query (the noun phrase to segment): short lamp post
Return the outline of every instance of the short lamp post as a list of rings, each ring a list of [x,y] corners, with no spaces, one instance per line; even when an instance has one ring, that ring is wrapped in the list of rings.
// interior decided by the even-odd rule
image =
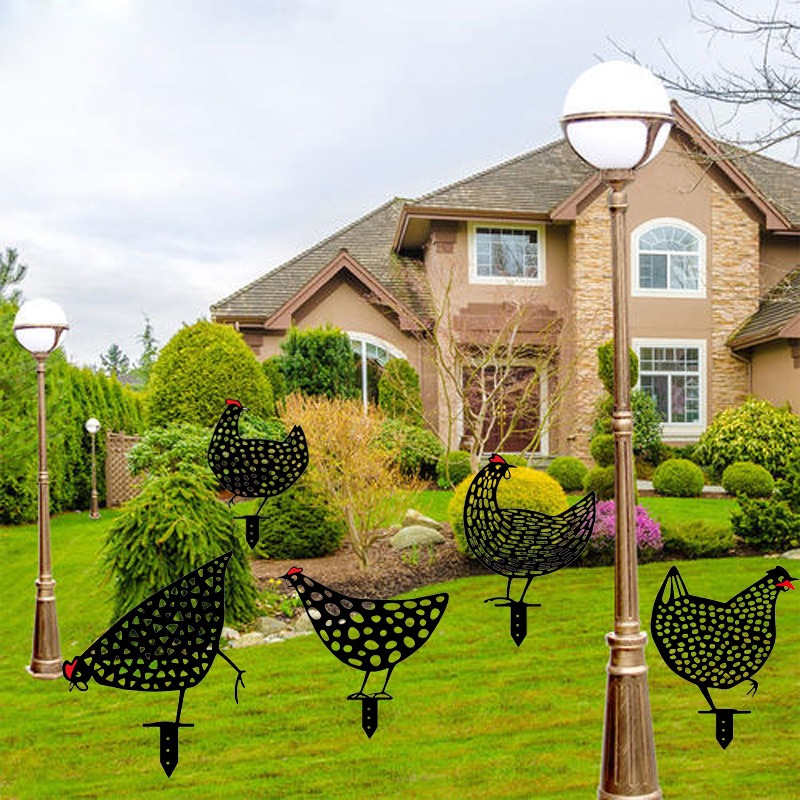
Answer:
[[[92,482],[90,512],[90,519],[100,519],[98,507],[98,498],[96,482],[96,458],[95,437],[101,426],[99,421],[95,418],[89,418],[85,424],[85,428],[91,437],[92,469]]]
[[[38,396],[38,442],[39,472],[38,476],[39,572],[37,582],[32,659],[27,671],[35,678],[56,679],[62,676],[62,665],[54,590],[55,582],[52,577],[50,535],[49,480],[47,469],[47,440],[45,390],[45,362],[47,357],[58,345],[63,333],[69,328],[62,308],[53,302],[45,299],[35,299],[25,303],[19,310],[15,318],[13,328],[19,344],[31,353],[36,361]]]
[[[615,378],[613,424],[615,447],[616,545],[615,552],[615,630],[606,637],[610,649],[607,682],[601,777],[598,793],[600,800],[635,797],[639,800],[656,800],[663,796],[659,787],[644,652],[647,635],[640,631],[635,523],[632,436],[633,427],[630,406],[629,357],[630,337],[628,315],[629,261],[625,219],[628,187],[635,177],[635,170],[657,155],[667,140],[673,118],[666,93],[660,82],[646,69],[626,62],[605,62],[586,71],[571,85],[565,101],[561,123],[569,143],[580,158],[600,171],[600,178],[609,186],[608,203],[611,220],[611,238],[614,356]]]

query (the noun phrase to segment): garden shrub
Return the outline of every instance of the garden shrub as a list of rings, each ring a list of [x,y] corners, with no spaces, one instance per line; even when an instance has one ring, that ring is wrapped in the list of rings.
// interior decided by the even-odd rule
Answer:
[[[298,393],[309,396],[324,396],[328,398],[352,399],[359,396],[359,384],[355,358],[350,339],[344,331],[328,324],[314,329],[300,330],[292,325],[281,343],[280,369],[285,379],[287,393]]]
[[[286,438],[287,433],[286,427],[280,418],[276,417],[261,418],[246,412],[239,417],[239,433],[244,438],[252,438],[269,439],[275,441],[281,441]]]
[[[425,426],[420,388],[419,376],[406,359],[391,358],[386,365],[378,382],[378,406],[387,416],[400,419],[410,425],[421,427]]]
[[[254,550],[255,554],[263,558],[284,559],[315,558],[330,554],[338,549],[346,532],[344,521],[333,512],[319,495],[314,492],[307,478],[301,477],[297,482],[280,495],[268,499],[261,510],[260,539]]]
[[[646,392],[639,390],[633,390],[630,397],[633,420],[633,433],[632,444],[634,454],[654,464],[658,463],[662,441],[662,419],[657,407],[655,398]]]
[[[587,472],[587,468],[580,459],[568,456],[555,457],[548,467],[547,473],[556,480],[566,492],[580,491],[583,487],[583,481]]]
[[[735,462],[726,468],[722,476],[722,485],[726,492],[733,495],[744,495],[748,497],[770,497],[773,493],[775,485],[773,478],[765,468],[751,462]]]
[[[609,395],[613,395],[614,391],[614,343],[612,339],[597,347],[598,367],[598,375]],[[639,360],[637,355],[631,347],[629,350],[629,361],[630,383],[631,389],[638,382]]]
[[[796,448],[787,459],[785,477],[777,481],[774,496],[768,499],[737,497],[737,507],[732,511],[731,518],[734,531],[749,546],[764,550],[779,551],[800,547],[800,448]]]
[[[614,496],[614,491],[615,471],[614,466],[608,466],[604,467],[596,467],[588,471],[584,477],[583,486],[585,492],[593,491],[595,493],[597,500],[611,500]]]
[[[796,513],[786,501],[774,499],[747,498],[741,495],[737,500],[737,507],[731,511],[731,521],[734,533],[742,539],[744,543],[756,549],[768,551],[782,551],[800,547],[800,514]]]
[[[594,528],[582,559],[584,563],[594,565],[614,564],[615,538],[616,525],[615,518],[615,500],[608,500],[597,503]],[[635,533],[638,559],[641,564],[656,559],[661,553],[663,546],[660,523],[651,518],[643,506],[637,505],[635,509]]]
[[[800,419],[787,407],[775,407],[767,401],[750,397],[742,405],[718,413],[709,427],[701,436],[695,450],[695,457],[698,463],[710,466],[718,477],[728,466],[737,461],[749,461],[764,467],[775,479],[785,476],[789,454],[800,445]]]
[[[599,434],[593,438],[590,444],[590,454],[599,467],[607,467],[613,465],[615,460],[615,443],[613,434]]]
[[[393,460],[404,474],[432,480],[436,475],[437,466],[444,455],[444,448],[437,436],[430,431],[407,424],[399,419],[383,419],[376,443],[390,453]]]
[[[239,333],[230,326],[201,320],[179,330],[161,350],[152,370],[148,391],[149,424],[156,427],[163,427],[182,422],[187,422],[209,428],[217,422],[225,408],[225,400],[229,398],[238,400],[256,416],[270,416],[274,414],[273,391],[261,366]]]
[[[690,558],[708,558],[726,556],[735,546],[735,538],[730,528],[714,526],[702,520],[692,520],[685,522],[677,522],[661,526],[661,532],[665,554]]]
[[[449,489],[455,486],[465,479],[471,473],[470,454],[465,451],[451,451],[448,455],[437,464],[437,485],[443,489]]]
[[[567,509],[568,503],[564,492],[558,482],[543,472],[528,468],[518,468],[511,471],[511,480],[501,480],[497,490],[497,503],[500,509],[525,509],[553,515],[559,514]],[[448,506],[448,519],[453,530],[458,549],[474,559],[474,555],[466,542],[463,521],[464,506],[468,489],[476,474],[471,474],[457,485]]]
[[[127,452],[128,466],[134,475],[145,473],[152,475],[158,474],[198,472],[204,475],[210,475],[207,458],[207,452],[211,437],[210,429],[184,422],[163,428],[153,428],[145,432],[140,441]]]
[[[262,362],[262,368],[272,388],[274,400],[277,403],[283,401],[287,393],[286,381],[281,370],[281,360],[280,356],[273,356],[266,359]]]
[[[697,464],[686,459],[671,459],[662,463],[656,470],[653,477],[653,487],[657,494],[674,497],[697,497],[701,495],[704,484],[703,472]]]
[[[526,468],[529,466],[527,457],[521,454],[515,453],[510,454],[502,454],[501,457],[510,465],[517,467],[522,467]]]
[[[234,551],[225,576],[225,618],[230,623],[246,622],[256,614],[256,592],[242,533],[235,530],[232,516],[224,504],[218,502],[211,490],[214,481],[194,473],[171,473],[148,478],[139,494],[122,507],[122,511],[111,523],[104,549],[104,562],[109,570],[112,582],[115,620],[158,590],[224,552]]]

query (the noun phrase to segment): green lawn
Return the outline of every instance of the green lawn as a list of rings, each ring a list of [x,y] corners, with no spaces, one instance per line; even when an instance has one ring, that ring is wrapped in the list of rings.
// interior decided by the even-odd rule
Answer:
[[[0,556],[5,570],[0,595],[0,705],[0,797],[7,798],[250,798],[589,798],[595,796],[599,765],[607,649],[603,638],[613,617],[612,569],[569,569],[536,582],[532,590],[542,609],[531,609],[529,637],[518,650],[508,637],[508,611],[482,604],[483,599],[502,590],[502,580],[493,576],[461,580],[437,587],[451,593],[450,606],[435,634],[422,650],[397,669],[389,687],[396,700],[382,704],[380,728],[371,741],[361,732],[359,706],[342,698],[359,687],[360,675],[335,661],[315,635],[229,654],[247,672],[238,707],[233,702],[234,671],[219,658],[204,681],[186,694],[182,719],[197,726],[181,731],[180,765],[168,780],[158,764],[157,732],[140,724],[174,717],[176,696],[111,690],[92,683],[87,693],[68,692],[65,681],[35,681],[23,671],[29,660],[36,565],[36,526],[0,529]],[[721,704],[754,711],[736,719],[736,740],[723,752],[713,739],[713,719],[696,714],[704,705],[699,691],[671,674],[650,645],[651,698],[662,788],[667,798],[763,800],[795,796],[800,752],[798,681],[800,592],[789,593],[778,604],[776,650],[758,676],[762,687],[753,699],[740,687],[715,695]],[[97,557],[111,513],[92,523],[85,514],[62,515],[53,522],[54,569],[64,658],[79,654],[109,623],[108,586],[103,584]],[[759,578],[777,561],[756,558],[685,562],[679,565],[690,591],[724,600]],[[640,569],[644,619],[669,565],[659,562]]]
[[[702,518],[715,526],[726,527],[730,526],[730,513],[737,503],[732,499],[716,499],[649,497],[641,497],[640,502],[653,517],[664,523],[689,521]],[[447,521],[447,505],[453,493],[448,491],[426,491],[421,493],[418,503],[420,510],[437,520]],[[571,495],[567,498],[572,505],[584,495]]]

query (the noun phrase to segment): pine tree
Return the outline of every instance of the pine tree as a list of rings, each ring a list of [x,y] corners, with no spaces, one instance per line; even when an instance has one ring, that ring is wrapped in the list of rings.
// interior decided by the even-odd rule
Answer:
[[[130,360],[116,343],[112,343],[105,354],[101,354],[100,359],[103,368],[108,371],[108,374],[114,376],[125,375],[129,372],[130,366]]]

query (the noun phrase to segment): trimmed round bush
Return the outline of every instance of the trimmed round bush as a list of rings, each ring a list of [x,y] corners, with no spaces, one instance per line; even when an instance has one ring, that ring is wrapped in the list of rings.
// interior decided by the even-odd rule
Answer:
[[[528,459],[524,455],[518,454],[502,454],[502,456],[507,463],[515,467],[519,467],[528,468]]]
[[[464,451],[452,451],[446,455],[446,459],[442,459],[437,466],[437,483],[440,488],[445,489],[449,489],[463,481],[471,473],[470,454]]]
[[[612,396],[614,392],[614,340],[609,340],[597,348],[598,366],[598,376],[601,380],[607,392]],[[631,388],[635,386],[638,380],[639,366],[639,360],[637,355],[631,347],[629,350],[629,378]]]
[[[161,588],[223,553],[233,551],[225,576],[225,619],[230,622],[247,622],[256,615],[256,593],[243,532],[236,530],[232,516],[225,505],[217,501],[212,490],[214,481],[197,473],[180,473],[176,472],[150,477],[138,495],[124,505],[120,514],[110,524],[103,558],[110,571],[114,605],[113,620],[117,619]]]
[[[559,514],[568,508],[567,497],[558,482],[545,473],[534,469],[526,468],[511,469],[511,480],[501,480],[497,490],[497,502],[500,509],[525,509],[553,515]],[[464,505],[469,487],[476,474],[471,474],[458,484],[448,505],[448,519],[453,530],[458,548],[470,557],[475,558],[466,541],[463,522]]]
[[[566,492],[578,491],[582,489],[584,478],[588,470],[581,460],[575,457],[565,456],[555,457],[548,467],[547,472],[550,476],[556,480]]]
[[[614,466],[607,466],[605,467],[596,467],[588,471],[584,477],[583,486],[585,492],[594,491],[597,500],[609,500],[614,498],[614,489],[615,471]]]
[[[653,485],[657,494],[674,497],[697,497],[701,495],[704,484],[703,472],[699,466],[693,462],[686,459],[670,459],[659,466],[656,470],[653,477]]]
[[[345,524],[318,495],[312,491],[306,478],[302,477],[283,493],[266,501],[261,511],[260,538],[253,552],[260,557],[274,559],[316,558],[330,554],[338,549],[346,532]]]
[[[183,421],[209,428],[215,424],[226,407],[225,400],[229,398],[238,400],[254,414],[260,416],[274,415],[273,391],[262,367],[239,333],[230,326],[202,320],[179,330],[160,352],[150,377],[147,402],[150,425],[163,428]]]
[[[703,520],[693,520],[686,522],[677,522],[661,528],[665,554],[683,556],[689,558],[708,558],[726,556],[735,546],[735,539],[731,528],[713,526]]]
[[[606,565],[614,563],[616,521],[615,516],[615,500],[609,500],[597,503],[594,529],[586,549],[583,554],[583,562],[592,565]],[[635,509],[635,534],[638,560],[641,564],[656,559],[661,553],[663,546],[660,523],[650,517],[646,509],[638,504]]]
[[[744,495],[748,497],[770,497],[774,491],[775,485],[774,480],[768,471],[759,465],[749,462],[735,462],[726,468],[722,476],[722,486],[730,495]]]
[[[716,475],[721,475],[728,466],[738,461],[748,461],[762,466],[777,479],[785,476],[789,455],[800,445],[800,418],[787,407],[776,407],[765,400],[750,398],[740,406],[720,412],[699,440],[694,452],[694,458],[700,463],[711,467]]]
[[[615,438],[613,434],[599,434],[593,438],[590,444],[590,454],[599,467],[607,467],[614,464],[615,456]]]
[[[418,476],[425,479],[433,479],[436,474],[437,466],[444,454],[444,448],[438,437],[431,431],[408,424],[400,419],[386,419],[382,422],[377,444],[391,453],[397,465],[404,474]]]

